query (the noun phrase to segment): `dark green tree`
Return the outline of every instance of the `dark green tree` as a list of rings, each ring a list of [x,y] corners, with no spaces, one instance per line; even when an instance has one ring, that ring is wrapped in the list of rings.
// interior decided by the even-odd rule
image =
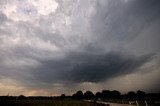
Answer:
[[[137,93],[137,97],[145,97],[145,92],[140,90],[138,90]]]
[[[136,97],[136,93],[133,91],[131,91],[127,93],[127,96],[130,98],[135,98]]]
[[[84,98],[87,99],[93,99],[94,98],[94,94],[90,91],[86,91],[84,94]]]
[[[61,98],[62,100],[65,99],[66,95],[65,97],[65,94],[63,94],[60,96],[60,100]]]
[[[107,90],[103,90],[101,94],[102,94],[102,98],[105,99],[112,97],[111,96],[111,91]]]
[[[99,92],[98,91],[95,95],[95,96],[97,99],[102,97],[102,94]]]
[[[115,90],[111,91],[111,97],[114,98],[119,98],[121,94],[119,91]]]
[[[25,99],[25,96],[24,95],[20,95],[19,94],[18,99]]]
[[[78,91],[74,94],[74,98],[79,99],[83,99],[83,92],[82,91]]]

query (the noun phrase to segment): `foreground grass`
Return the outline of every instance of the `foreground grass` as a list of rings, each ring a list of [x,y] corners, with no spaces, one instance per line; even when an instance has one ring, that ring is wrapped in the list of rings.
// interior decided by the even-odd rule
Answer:
[[[6,101],[1,101],[0,104],[0,106],[104,106],[103,104],[89,103],[89,102],[74,100],[4,100]]]

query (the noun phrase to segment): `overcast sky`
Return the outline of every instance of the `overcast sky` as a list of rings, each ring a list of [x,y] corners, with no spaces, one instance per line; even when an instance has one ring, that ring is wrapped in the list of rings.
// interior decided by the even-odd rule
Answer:
[[[100,91],[104,89],[114,90],[118,90],[124,93],[133,90],[143,90],[147,92],[160,92],[160,87],[159,83],[160,77],[160,0],[0,0],[0,95],[6,95],[10,92],[10,95],[18,95],[22,94],[27,95],[58,95],[63,93],[67,94],[71,94],[76,91],[81,90],[85,91],[90,90],[94,92]]]

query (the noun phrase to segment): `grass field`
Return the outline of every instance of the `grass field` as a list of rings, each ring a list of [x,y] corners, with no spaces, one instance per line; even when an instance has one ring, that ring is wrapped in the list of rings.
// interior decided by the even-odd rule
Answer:
[[[83,101],[73,100],[4,100],[6,101],[1,101],[0,104],[0,106],[104,106],[103,104],[91,103]]]

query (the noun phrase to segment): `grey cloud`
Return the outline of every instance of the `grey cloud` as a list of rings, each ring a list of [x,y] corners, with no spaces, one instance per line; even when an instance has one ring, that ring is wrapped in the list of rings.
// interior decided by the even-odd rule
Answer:
[[[99,82],[104,81],[113,77],[114,77],[127,74],[134,72],[134,71],[145,63],[151,60],[152,55],[147,55],[139,57],[129,56],[124,55],[119,53],[113,52],[105,53],[103,54],[79,53],[74,52],[69,54],[63,59],[57,60],[47,60],[41,61],[41,66],[36,69],[34,69],[32,75],[33,73],[34,77],[40,81],[48,83],[56,82],[75,82],[73,83],[79,82],[77,83],[84,82]]]
[[[5,14],[3,14],[0,10],[0,25],[5,21],[8,19]]]
[[[96,7],[97,12],[93,17],[91,20],[92,31],[93,35],[98,36],[100,36],[98,38],[101,42],[100,41],[100,45],[104,44],[116,46],[123,45],[125,46],[127,42],[128,44],[131,42],[138,36],[140,36],[140,33],[146,29],[152,24],[160,20],[160,2],[157,0],[150,1],[142,0],[141,1],[137,0],[132,0],[125,3],[121,0],[115,2],[114,0],[108,0],[106,4],[106,1],[98,1],[98,3]],[[150,35],[155,37],[157,35]]]
[[[0,30],[1,35],[0,38],[0,42],[3,41],[4,45],[0,47],[0,76],[2,76],[17,80],[23,83],[22,85],[28,88],[32,86],[39,87],[43,87],[47,88],[49,84],[60,83],[60,84],[71,83],[93,82],[95,83],[102,82],[109,79],[135,72],[146,63],[154,59],[154,54],[149,53],[159,53],[159,40],[160,14],[160,0],[129,0],[125,3],[124,0],[95,0],[66,1],[56,0],[60,4],[55,12],[48,15],[38,15],[37,19],[33,23],[30,18],[28,21],[13,21],[10,17],[6,17],[4,13],[0,11],[0,26],[4,27]],[[32,66],[24,66],[18,63],[16,67],[8,66],[3,64],[6,59],[9,59],[8,65],[10,65],[10,61],[16,60],[25,64],[34,61]],[[58,47],[60,51],[51,51],[50,48],[46,50],[41,44],[49,42],[49,45]],[[19,39],[16,45],[12,45],[13,42],[8,42],[7,37],[14,41],[14,37]],[[5,25],[4,23],[7,19],[10,18],[9,24]],[[24,42],[27,41],[32,43],[29,45]],[[66,17],[68,20],[68,27],[66,24]],[[139,51],[143,52],[141,56]],[[149,34],[145,31],[151,32]],[[35,61],[38,64],[34,64]],[[143,43],[143,46],[140,44]],[[150,55],[143,55],[148,54]]]

